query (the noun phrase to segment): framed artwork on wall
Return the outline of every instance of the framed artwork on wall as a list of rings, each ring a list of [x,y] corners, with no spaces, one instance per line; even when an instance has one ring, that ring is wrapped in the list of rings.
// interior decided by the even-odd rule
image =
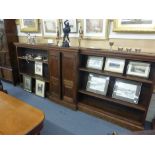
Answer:
[[[111,58],[106,58],[104,70],[106,71],[118,73],[123,73],[125,64],[125,59]]]
[[[42,76],[43,74],[43,63],[38,61],[35,61],[35,74]]]
[[[38,19],[20,19],[20,31],[23,32],[38,32],[39,30],[39,26]]]
[[[114,24],[113,29],[114,32],[155,32],[155,20],[149,19],[117,19],[119,20],[114,20]]]
[[[150,63],[138,62],[134,61],[130,61],[127,68],[127,73],[125,74],[135,76],[146,78],[150,77],[149,76],[150,70]]]
[[[108,20],[104,19],[84,19],[83,24],[84,34],[84,38],[91,39],[107,39],[108,35]]]
[[[45,82],[40,80],[36,80],[35,94],[42,97],[45,97]]]
[[[46,37],[56,37],[57,35],[57,31],[59,27],[59,21],[56,19],[42,19],[42,26],[43,36]]]
[[[24,90],[29,91],[27,92],[32,92],[32,78],[29,76],[23,75],[23,86]]]
[[[136,104],[138,104],[139,96],[140,96],[141,88],[142,84],[138,82],[132,81],[127,80],[117,79],[115,82],[112,96],[113,98],[125,101]]]

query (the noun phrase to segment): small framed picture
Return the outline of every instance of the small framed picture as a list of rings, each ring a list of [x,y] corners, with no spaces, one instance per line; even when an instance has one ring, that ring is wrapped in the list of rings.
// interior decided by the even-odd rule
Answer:
[[[122,100],[125,101],[136,104],[138,104],[138,102],[141,90],[142,83],[132,81],[117,79],[114,86],[113,93],[112,97],[116,99]]]
[[[104,59],[104,57],[88,56],[87,64],[86,67],[89,68],[95,69],[102,70]]]
[[[23,75],[23,86],[24,90],[29,91],[27,92],[32,92],[32,78],[29,76]]]
[[[42,76],[43,74],[43,63],[38,61],[35,61],[35,74]]]
[[[39,30],[39,24],[38,19],[20,19],[20,31],[23,32],[38,32]]]
[[[125,64],[125,59],[110,58],[106,58],[105,66],[104,70],[107,71],[119,73],[123,73]]]
[[[36,84],[35,91],[36,95],[43,97],[45,97],[45,82],[40,80],[36,80]]]
[[[97,94],[106,95],[109,83],[109,79],[111,78],[105,76],[94,74],[89,74],[87,83],[86,90]]]
[[[138,62],[134,61],[130,61],[127,68],[127,73],[125,74],[135,76],[146,78],[150,77],[149,76],[150,70],[150,63]]]

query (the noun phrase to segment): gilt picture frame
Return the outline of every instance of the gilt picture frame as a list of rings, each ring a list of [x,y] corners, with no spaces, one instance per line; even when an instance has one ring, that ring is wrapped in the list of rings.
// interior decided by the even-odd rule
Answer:
[[[39,20],[37,19],[20,19],[20,31],[23,32],[38,32],[39,30]]]
[[[130,61],[127,67],[127,74],[126,72],[127,75],[140,77],[147,78],[149,77],[150,69],[151,64],[149,63],[140,62],[134,61]]]
[[[108,34],[109,30],[108,29],[109,21],[106,19],[84,19],[83,22],[84,38],[87,39],[108,39]]]
[[[118,79],[116,79],[113,90],[112,98],[118,99],[124,101],[129,102],[134,104],[138,104],[140,94],[142,85],[142,83],[137,82],[133,81]]]
[[[35,93],[36,95],[41,97],[45,97],[45,81],[38,80],[36,79],[35,89]]]
[[[86,89],[87,91],[102,95],[106,95],[107,93],[109,83],[110,77],[99,75],[90,73],[88,76],[88,79]]]
[[[118,20],[114,20],[113,23],[113,31],[116,32],[133,32],[142,33],[155,32],[155,20],[149,19],[116,19]]]

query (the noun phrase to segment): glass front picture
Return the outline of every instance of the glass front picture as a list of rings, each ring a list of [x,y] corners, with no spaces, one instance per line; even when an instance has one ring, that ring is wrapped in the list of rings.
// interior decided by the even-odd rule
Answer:
[[[36,80],[36,90],[35,88],[36,92],[35,90],[36,95],[43,97],[45,97],[45,82],[40,80]]]
[[[24,75],[23,76],[23,86],[24,90],[29,91],[27,92],[32,92],[32,78],[28,76]]]
[[[107,71],[119,73],[123,73],[125,64],[125,60],[123,59],[110,58],[106,58],[105,66],[104,70]]]
[[[95,69],[102,70],[104,58],[103,57],[89,56],[88,57],[87,63],[86,67],[89,68]]]
[[[43,74],[43,63],[38,61],[35,61],[35,74],[42,76]]]
[[[139,97],[141,89],[141,86],[142,84],[138,82],[129,81],[125,80],[116,80],[114,87],[113,93],[112,97],[118,99],[132,103],[137,104],[138,104]]]
[[[52,20],[48,19],[44,19],[42,20],[43,28],[43,33],[45,37],[56,36],[57,34],[57,27],[58,29],[57,20],[55,19]]]
[[[84,22],[84,37],[89,37],[96,38],[94,37],[101,39],[106,39],[107,35],[106,37],[107,33],[107,26],[108,22],[107,20],[99,19],[85,19]]]
[[[103,95],[106,95],[108,87],[109,81],[109,77],[99,75],[93,74],[89,74],[88,78],[87,87],[86,85],[86,90],[91,92]]]
[[[21,19],[20,22],[20,28],[21,32],[38,32],[39,29],[38,24],[38,20],[36,19]]]
[[[121,19],[117,20],[114,20],[114,31],[122,31],[126,32],[124,31],[137,32],[155,32],[155,20],[149,19]]]
[[[150,69],[150,64],[149,63],[137,62],[132,61],[130,62],[129,62],[127,70],[127,75],[131,75],[141,77],[148,78],[149,77]]]

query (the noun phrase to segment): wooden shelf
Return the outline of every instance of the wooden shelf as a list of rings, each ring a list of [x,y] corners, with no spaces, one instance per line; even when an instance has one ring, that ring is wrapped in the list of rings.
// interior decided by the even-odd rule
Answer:
[[[149,84],[153,84],[154,83],[150,80],[144,79],[144,78],[129,76],[124,76],[120,74],[117,73],[107,72],[102,71],[93,69],[85,68],[79,68],[79,70],[85,72],[98,74],[108,76],[110,76],[123,79],[135,81]]]
[[[84,104],[86,103],[80,102],[78,104],[79,111],[80,110],[84,112],[88,112],[87,113],[95,115],[101,118],[106,119],[109,121],[113,122],[117,123],[116,122],[120,125],[124,127],[129,128],[132,130],[144,130],[143,124],[142,123],[131,119],[116,115],[106,111],[100,109],[89,105]]]
[[[145,107],[144,107],[139,104],[135,104],[129,103],[125,101],[120,101],[122,100],[115,99],[105,96],[101,95],[86,91],[87,90],[79,90],[78,92],[83,94],[91,96],[97,98],[112,102],[116,104],[122,105],[130,108],[136,109],[142,111],[146,112],[145,111]]]
[[[41,76],[27,73],[20,72],[21,75],[27,75],[35,79],[38,79],[46,82],[49,83],[49,80],[48,79]]]
[[[28,61],[26,60],[34,62],[37,61],[39,61],[45,64],[48,64],[48,60],[47,62],[40,60],[28,59],[21,57],[19,57],[17,58],[23,60]]]

